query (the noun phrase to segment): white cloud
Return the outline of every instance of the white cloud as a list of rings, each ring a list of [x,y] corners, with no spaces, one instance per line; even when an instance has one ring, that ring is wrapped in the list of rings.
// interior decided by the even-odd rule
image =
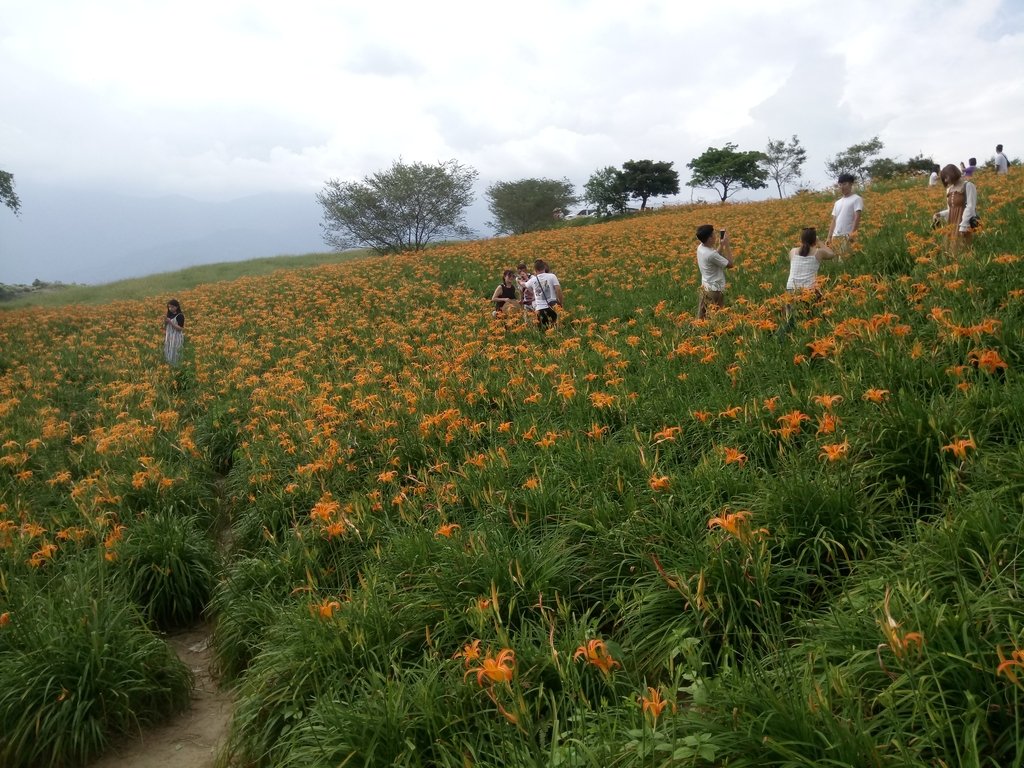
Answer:
[[[931,154],[944,160],[989,156],[998,140],[1013,154],[1024,154],[1024,89],[1016,75],[1024,55],[1024,17],[1013,0],[960,2],[852,0],[839,4],[802,0],[769,3],[741,0],[702,3],[563,0],[559,2],[336,3],[325,0],[244,0],[135,2],[131,0],[0,0],[0,87],[6,98],[0,121],[1,165],[19,177],[219,198],[270,190],[315,190],[329,177],[357,178],[396,159],[432,161],[454,157],[477,166],[489,180],[540,174],[583,182],[592,169],[640,157],[673,160],[686,178],[685,163],[708,146],[736,140],[744,148],[761,148],[769,137],[799,136],[812,153],[807,171],[818,180],[825,156],[878,132],[891,155]]]

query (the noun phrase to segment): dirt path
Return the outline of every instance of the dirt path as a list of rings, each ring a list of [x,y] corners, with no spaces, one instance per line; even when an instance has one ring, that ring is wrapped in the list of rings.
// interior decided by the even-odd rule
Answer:
[[[99,760],[92,764],[89,768],[213,768],[217,754],[225,739],[233,704],[230,693],[218,688],[211,671],[210,627],[204,625],[168,637],[168,641],[179,657],[192,671],[195,677],[195,685],[190,708],[156,727],[146,729],[138,738],[115,742]]]

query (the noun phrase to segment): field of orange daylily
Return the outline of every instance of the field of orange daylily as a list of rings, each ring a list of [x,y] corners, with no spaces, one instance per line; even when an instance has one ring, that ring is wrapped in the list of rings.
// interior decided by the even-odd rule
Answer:
[[[235,687],[237,705],[222,762],[239,766],[380,765],[954,765],[1009,765],[1024,748],[1020,722],[1024,611],[1018,580],[1024,492],[1024,342],[1024,185],[1020,176],[978,178],[983,227],[971,249],[951,253],[944,233],[928,229],[942,194],[918,184],[865,192],[865,222],[848,258],[822,266],[821,298],[800,297],[787,324],[784,256],[806,225],[828,226],[829,196],[806,193],[783,201],[670,209],[590,226],[467,243],[202,287],[177,296],[188,318],[186,360],[178,370],[162,365],[159,316],[164,300],[0,313],[0,764],[70,766],[99,754],[111,738],[186,706],[191,677],[161,640],[161,633],[209,617],[222,681]],[[492,318],[486,301],[506,266],[547,259],[566,291],[557,329],[544,335],[522,317]],[[730,231],[738,258],[723,310],[697,321],[694,227],[706,221]]]

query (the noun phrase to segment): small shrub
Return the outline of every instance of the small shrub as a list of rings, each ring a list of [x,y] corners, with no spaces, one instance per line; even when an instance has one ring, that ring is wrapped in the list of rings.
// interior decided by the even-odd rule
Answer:
[[[191,673],[164,643],[145,627],[141,616],[122,591],[103,581],[101,569],[79,566],[41,592],[17,591],[9,604],[9,621],[0,631],[0,763],[7,768],[82,764],[100,753],[112,736],[134,732],[141,726],[187,706],[191,687]]]
[[[187,625],[199,617],[208,602],[213,588],[216,556],[213,543],[202,533],[195,517],[179,516],[170,510],[146,516],[132,525],[116,553],[115,572],[118,579],[149,621],[163,629]]]

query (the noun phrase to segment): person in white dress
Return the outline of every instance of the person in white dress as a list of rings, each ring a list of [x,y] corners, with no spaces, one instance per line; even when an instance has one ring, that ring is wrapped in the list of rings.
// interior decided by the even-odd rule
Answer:
[[[164,343],[164,354],[166,362],[172,366],[176,366],[180,363],[184,337],[185,318],[179,303],[176,299],[170,299],[167,304],[167,314],[161,318],[165,334]]]

